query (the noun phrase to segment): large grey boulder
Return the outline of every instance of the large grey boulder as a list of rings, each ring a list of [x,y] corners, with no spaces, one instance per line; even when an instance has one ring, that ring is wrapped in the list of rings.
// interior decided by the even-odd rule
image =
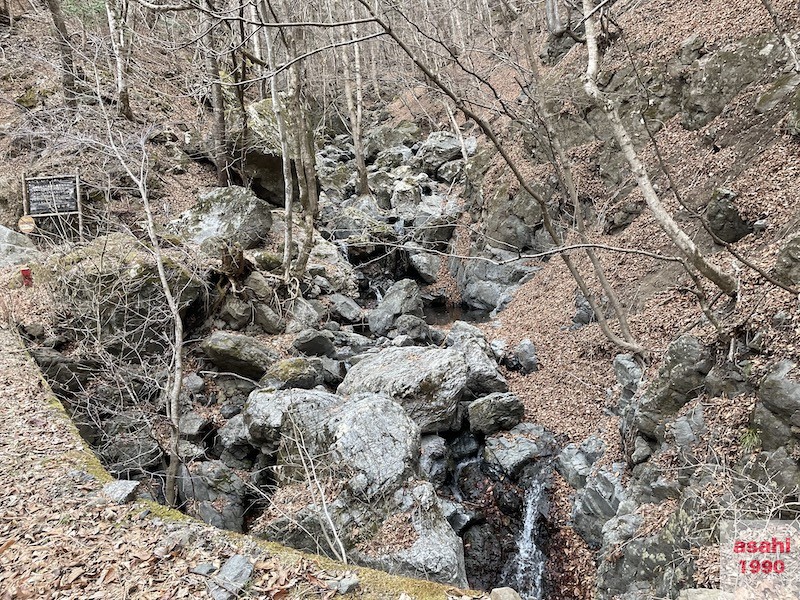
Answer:
[[[683,93],[682,104],[682,124],[686,129],[697,130],[716,118],[740,91],[761,77],[780,57],[780,42],[771,33],[755,36],[751,36],[729,45],[718,51],[704,54],[692,65],[692,69],[686,74],[687,84]]]
[[[296,350],[308,356],[325,356],[332,357],[336,354],[336,349],[334,345],[334,337],[332,332],[325,330],[306,329],[300,332],[292,343],[292,347]]]
[[[445,163],[460,157],[462,154],[462,148],[461,143],[456,135],[450,132],[444,131],[431,132],[428,137],[420,146],[415,157],[417,162],[424,171],[432,175]]]
[[[394,490],[397,486],[411,475],[419,458],[420,450],[420,436],[419,429],[398,404],[380,394],[355,394],[347,401],[334,406],[323,426],[323,448],[327,447],[330,454],[326,460],[333,466],[346,469],[350,476],[346,483],[348,490],[354,495],[367,501]]]
[[[797,367],[796,363],[785,359],[776,364],[763,379],[758,389],[758,396],[760,401],[755,408],[752,418],[753,425],[758,429],[761,443],[764,450],[775,450],[784,446],[795,446],[799,440],[795,433],[800,425],[800,383],[788,377]]]
[[[402,145],[397,145],[379,152],[375,160],[374,164],[377,169],[393,169],[409,162],[413,156],[413,152],[409,147]]]
[[[354,323],[360,320],[362,315],[362,309],[353,299],[341,294],[333,294],[329,297],[330,303],[330,312],[334,319],[349,323]]]
[[[460,353],[449,349],[414,347],[387,348],[374,355],[368,355],[351,368],[338,390],[339,394],[349,395],[359,392],[382,393],[399,403],[424,433],[451,430],[456,424],[458,413],[458,405],[466,388],[467,380],[467,367]]]
[[[789,378],[789,374],[793,372],[797,375],[797,365],[788,359],[784,359],[775,365],[763,379],[758,390],[759,398],[770,411],[788,420],[800,424],[800,383]]]
[[[67,297],[74,319],[70,326],[80,328],[96,336],[95,340],[113,353],[141,360],[143,355],[165,351],[164,329],[168,311],[168,305],[153,256],[135,237],[121,232],[98,237],[86,244],[74,248],[65,255],[51,255],[44,266],[53,273],[57,297]],[[165,270],[172,294],[182,311],[198,298],[205,285],[188,265],[184,264],[182,255],[165,249],[163,253]]]
[[[377,335],[386,335],[392,327],[393,323],[400,315],[407,314],[423,317],[423,305],[418,286],[413,280],[403,279],[392,285],[378,306],[370,312],[368,320],[370,331]]]
[[[189,242],[200,245],[212,238],[220,239],[230,244],[237,244],[244,249],[254,248],[262,244],[269,232],[272,225],[271,206],[265,201],[260,199],[250,190],[235,185],[223,188],[216,188],[200,196],[196,205],[180,215],[178,219],[172,223],[171,227]]]
[[[250,394],[242,412],[244,426],[251,444],[266,453],[275,452],[281,440],[284,419],[288,412],[290,407],[296,404],[302,404],[306,409],[300,412],[309,414],[314,410],[319,411],[320,415],[325,412],[331,407],[342,401],[340,397],[329,393],[317,390],[303,390],[293,389],[276,391],[269,389],[257,389]],[[287,428],[294,425],[287,422]]]
[[[443,516],[440,503],[432,485],[428,482],[400,490],[395,494],[394,501],[393,516],[405,516],[408,523],[405,527],[413,537],[413,543],[408,547],[382,549],[381,544],[382,540],[377,540],[378,546],[374,552],[359,551],[355,553],[356,560],[367,566],[412,577],[428,579],[462,588],[468,587],[464,563],[463,543]]]
[[[714,364],[711,354],[698,339],[690,335],[685,334],[672,343],[668,348],[657,378],[649,388],[635,407],[634,425],[643,435],[663,441],[664,427],[667,417],[674,415],[684,405],[703,391],[705,378]]]
[[[414,123],[409,121],[402,121],[398,123],[389,123],[372,128],[367,133],[364,139],[365,153],[367,161],[373,161],[380,151],[399,146],[411,146],[420,138],[421,134],[420,128]]]
[[[219,446],[222,448],[220,459],[226,466],[238,469],[247,469],[252,467],[252,460],[249,459],[253,451],[252,445],[250,445],[242,413],[231,418],[224,426],[219,429],[217,438]]]
[[[409,252],[409,263],[424,282],[428,284],[435,283],[439,274],[442,257],[422,251],[413,250]]]
[[[468,414],[470,429],[473,433],[488,435],[501,430],[508,430],[520,423],[524,415],[524,406],[516,395],[509,393],[494,393],[469,403]]]
[[[178,482],[179,493],[184,500],[190,501],[189,510],[205,522],[220,528],[241,532],[243,527],[246,502],[247,486],[232,469],[221,462],[214,460],[194,463],[180,466]]]
[[[468,369],[468,390],[474,397],[478,397],[495,392],[504,392],[508,390],[507,382],[499,371],[490,345],[481,331],[475,327],[463,321],[456,321],[445,339],[448,346],[462,353]]]
[[[572,514],[576,529],[583,539],[595,546],[599,546],[603,539],[603,526],[611,519],[616,516],[621,503],[628,498],[622,483],[622,473],[625,465],[616,464],[609,468],[604,467],[587,479],[585,486],[576,493]]]
[[[314,364],[310,359],[300,358],[290,358],[273,363],[259,382],[260,387],[279,389],[309,389],[322,384],[324,379],[323,366],[317,358]]]
[[[275,351],[251,337],[242,334],[220,331],[216,331],[201,344],[201,348],[213,363],[220,369],[224,371],[229,371],[258,380],[266,371],[279,357]]]
[[[30,262],[36,262],[40,256],[33,243],[28,237],[0,225],[0,268]]]
[[[559,453],[556,467],[559,472],[573,488],[579,489],[584,486],[594,464],[605,452],[605,444],[599,437],[592,435],[580,444],[570,443]]]
[[[424,435],[421,439],[420,471],[424,477],[438,488],[444,484],[448,476],[450,453],[445,439],[437,435]]]
[[[527,423],[521,423],[507,432],[497,433],[486,438],[483,454],[483,458],[486,462],[494,465],[513,478],[517,478],[522,472],[524,468],[538,459],[552,455],[555,449],[555,440],[552,434],[539,425]]]

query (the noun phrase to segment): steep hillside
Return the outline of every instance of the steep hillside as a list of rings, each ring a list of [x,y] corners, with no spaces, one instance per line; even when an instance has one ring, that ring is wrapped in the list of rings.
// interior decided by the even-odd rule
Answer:
[[[78,5],[65,5],[82,86],[77,109],[64,106],[59,61],[44,12],[24,11],[7,34],[0,66],[0,150],[7,165],[0,177],[0,222],[13,230],[22,211],[22,176],[80,172],[86,191],[88,241],[79,244],[72,221],[37,220],[36,248],[9,236],[0,299],[5,317],[20,327],[44,373],[103,462],[116,476],[143,480],[154,499],[169,500],[170,468],[177,465],[177,498],[182,510],[215,525],[380,569],[472,588],[513,587],[525,598],[687,598],[685,589],[720,587],[718,522],[780,516],[791,520],[800,482],[797,429],[800,406],[800,201],[800,75],[796,57],[800,13],[792,0],[764,2],[617,0],[590,15],[600,30],[599,88],[617,110],[656,195],[698,253],[680,251],[629,164],[608,118],[584,90],[587,56],[583,14],[569,2],[380,8],[362,30],[387,34],[352,51],[299,53],[337,41],[315,33],[275,36],[280,67],[271,96],[261,29],[252,18],[214,12],[209,54],[203,13],[155,18],[143,8],[129,71],[134,120],[118,116],[111,50],[98,12],[86,16],[79,36]],[[171,287],[186,330],[178,351],[185,360],[177,404],[168,405],[176,343],[165,288]],[[736,291],[727,295],[689,263],[700,254],[735,282]],[[333,20],[338,12],[311,16],[282,7],[270,20]],[[219,126],[227,133],[228,164],[220,169]],[[34,286],[22,285],[21,261],[32,265]],[[362,149],[353,102],[365,111]],[[282,208],[289,174],[296,206]],[[146,197],[156,223],[149,229],[143,208]],[[206,69],[211,55],[220,61],[212,77]],[[221,187],[221,169],[234,185]]]

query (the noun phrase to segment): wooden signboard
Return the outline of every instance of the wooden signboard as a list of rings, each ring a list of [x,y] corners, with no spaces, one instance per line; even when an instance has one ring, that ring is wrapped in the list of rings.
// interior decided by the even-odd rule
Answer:
[[[83,209],[81,201],[81,195],[80,176],[76,175],[25,178],[23,183],[24,213],[32,217],[59,217],[69,215],[77,215],[80,239],[83,240]]]

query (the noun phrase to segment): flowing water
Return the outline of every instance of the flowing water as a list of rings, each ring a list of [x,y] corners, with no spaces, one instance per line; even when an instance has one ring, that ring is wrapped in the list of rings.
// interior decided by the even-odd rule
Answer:
[[[544,493],[544,482],[535,478],[526,491],[523,529],[517,541],[518,553],[507,565],[503,578],[506,584],[514,588],[524,600],[542,600],[542,581],[545,564],[545,556],[536,543],[538,528],[538,520]]]

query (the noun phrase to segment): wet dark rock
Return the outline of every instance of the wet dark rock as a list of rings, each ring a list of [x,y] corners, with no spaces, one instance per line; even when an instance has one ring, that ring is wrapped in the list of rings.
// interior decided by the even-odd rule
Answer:
[[[443,514],[450,524],[456,534],[461,534],[466,527],[473,523],[476,519],[475,513],[469,510],[461,503],[444,499],[440,499]]]
[[[524,414],[524,406],[516,395],[509,393],[494,393],[469,403],[468,411],[471,432],[489,435],[498,431],[510,429],[520,423]]]
[[[216,331],[201,344],[201,348],[209,358],[220,370],[232,372],[255,379],[260,378],[272,364],[280,358],[272,349],[253,338],[245,335],[220,331]]]
[[[181,466],[178,481],[179,493],[183,499],[192,501],[191,506],[195,515],[205,522],[224,529],[238,532],[242,531],[246,503],[247,487],[234,471],[219,461],[203,461]]]
[[[444,439],[436,435],[426,435],[421,437],[421,445],[420,468],[421,472],[425,478],[438,488],[444,484],[448,476],[449,470],[449,450]]]
[[[714,193],[706,211],[706,216],[709,227],[714,234],[724,242],[735,243],[753,231],[752,225],[743,219],[733,202],[737,195],[735,192],[719,187]]]
[[[292,344],[294,349],[308,356],[323,356],[332,357],[336,354],[336,349],[333,342],[334,336],[332,332],[324,330],[305,329],[295,339]]]
[[[387,348],[376,354],[368,356],[352,367],[338,389],[338,393],[347,395],[359,392],[382,393],[399,403],[419,426],[423,433],[446,431],[453,427],[458,413],[458,404],[466,388],[467,378],[467,369],[461,354],[451,349],[407,347],[403,348]]]

